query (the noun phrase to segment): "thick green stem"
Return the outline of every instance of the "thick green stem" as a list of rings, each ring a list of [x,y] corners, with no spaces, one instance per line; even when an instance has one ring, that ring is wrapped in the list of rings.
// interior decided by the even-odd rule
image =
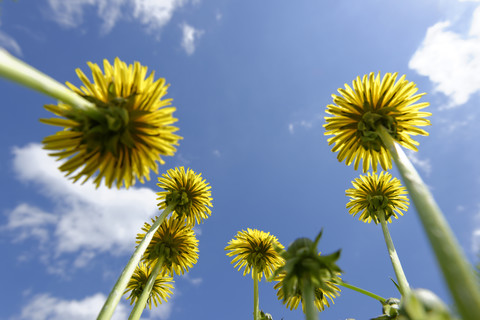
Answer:
[[[382,229],[386,244],[395,274],[398,282],[401,295],[404,296],[410,292],[410,288],[401,264],[390,235],[385,217],[385,212],[384,214],[383,209],[379,216],[380,221]]]
[[[146,234],[137,247],[114,286],[96,320],[109,320],[112,316],[115,309],[118,304],[131,277],[140,261],[142,256],[145,251],[158,228],[168,215],[172,212],[177,203],[173,203],[165,208],[161,215],[157,219]]]
[[[338,281],[334,283],[336,284],[360,293],[377,300],[383,304],[384,302],[385,304],[386,299],[373,293],[368,291],[352,285],[344,282],[343,282]]]
[[[480,312],[480,288],[474,274],[473,268],[468,262],[455,237],[432,195],[407,157],[399,145],[395,144],[392,137],[388,133],[384,127],[380,126],[377,131],[381,138],[383,143],[387,147],[395,162],[412,199],[441,269],[459,312],[464,320],[472,320],[477,319]]]
[[[143,289],[142,293],[136,303],[128,319],[131,320],[139,320],[143,311],[146,306],[148,298],[149,298],[157,277],[163,265],[164,258],[162,255],[158,260],[151,272],[147,281]]]
[[[93,108],[94,105],[52,78],[11,55],[5,49],[0,49],[0,76],[29,88],[45,94],[72,106],[84,109]]]
[[[302,302],[305,310],[306,320],[318,320],[318,311],[314,303],[314,288],[312,282],[307,279],[304,282],[302,290],[302,297],[303,301]]]
[[[254,302],[253,300],[254,308],[253,314],[254,316],[254,320],[259,320],[260,318],[259,305],[259,301],[258,282],[258,276],[257,271],[255,267],[253,267],[252,273],[253,271],[254,289]]]

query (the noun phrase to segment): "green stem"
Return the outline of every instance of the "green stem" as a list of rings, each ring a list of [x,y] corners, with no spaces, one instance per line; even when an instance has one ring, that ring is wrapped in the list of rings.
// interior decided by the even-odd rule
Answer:
[[[50,96],[74,107],[77,107],[83,109],[93,108],[94,105],[52,78],[13,56],[3,49],[0,49],[0,76],[17,83]]]
[[[384,214],[383,209],[379,216],[380,221],[385,241],[389,254],[396,277],[399,285],[399,289],[402,296],[407,295],[410,291],[410,287],[407,280],[405,275],[401,264],[390,235],[385,217],[385,212]]]
[[[258,282],[258,275],[256,269],[254,265],[252,272],[253,272],[254,288],[254,302],[253,300],[254,306],[254,310],[253,312],[254,316],[254,320],[259,320],[260,316],[259,309],[259,301]]]
[[[128,319],[131,320],[139,320],[143,311],[146,306],[148,298],[149,298],[157,277],[163,265],[164,258],[162,255],[158,260],[151,272],[147,281],[143,289],[142,293],[136,303]]]
[[[306,320],[318,320],[318,311],[315,306],[314,301],[314,288],[312,282],[308,280],[305,280],[304,283],[302,293],[302,299],[303,299],[302,303],[304,307],[305,310]]]
[[[146,233],[144,237],[139,244],[128,262],[109,295],[104,305],[97,318],[97,320],[108,320],[112,317],[113,313],[123,294],[125,289],[141,258],[158,228],[168,215],[172,212],[176,205],[176,202],[167,206],[151,227]]]
[[[352,285],[344,282],[340,282],[338,281],[334,283],[336,284],[352,290],[360,293],[377,300],[383,304],[384,302],[385,304],[386,299],[373,293],[368,291]]]
[[[381,137],[383,144],[387,147],[395,162],[412,199],[441,269],[459,312],[464,320],[472,320],[477,319],[480,312],[480,290],[471,265],[468,262],[454,235],[432,195],[407,157],[399,145],[395,144],[392,138],[382,125],[376,131]]]

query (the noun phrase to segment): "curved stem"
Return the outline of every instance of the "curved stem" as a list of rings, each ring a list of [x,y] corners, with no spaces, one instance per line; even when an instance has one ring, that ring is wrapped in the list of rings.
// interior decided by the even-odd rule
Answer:
[[[93,104],[52,78],[13,56],[3,49],[0,49],[0,76],[29,88],[45,94],[72,106],[82,109],[86,109],[93,108]]]
[[[253,273],[254,279],[253,277],[254,283],[254,313],[253,311],[254,316],[254,320],[259,320],[260,316],[259,309],[259,301],[258,282],[258,276],[257,271],[255,266],[254,266],[252,271]]]
[[[177,203],[173,203],[165,208],[161,215],[157,219],[145,235],[131,257],[110,293],[97,318],[97,320],[107,320],[111,318],[115,309],[119,302],[129,281],[143,254],[158,228],[168,215],[172,212]]]
[[[314,301],[314,288],[311,281],[307,280],[304,283],[302,293],[302,300],[303,298],[302,304],[304,304],[305,314],[306,316],[306,320],[318,320],[318,311],[315,306]]]
[[[380,221],[382,229],[386,244],[389,254],[396,276],[398,282],[401,295],[404,296],[409,293],[410,289],[408,282],[404,273],[403,269],[396,251],[388,229],[387,223],[385,219],[385,214],[382,209],[380,216]]]
[[[384,302],[385,304],[386,299],[373,293],[368,291],[352,285],[344,282],[338,282],[338,281],[334,283],[336,284],[352,290],[360,293],[377,300],[383,304]]]
[[[143,311],[146,306],[148,298],[149,298],[157,277],[163,265],[164,258],[162,255],[158,260],[151,272],[147,281],[143,289],[142,293],[138,299],[128,319],[131,320],[139,320]]]
[[[473,268],[468,262],[454,235],[432,195],[409,160],[406,156],[401,147],[394,143],[393,139],[382,125],[376,130],[382,140],[383,144],[387,147],[395,162],[412,199],[429,240],[448,286],[453,297],[456,305],[463,319],[468,320],[477,319],[480,312],[480,288],[474,275]]]

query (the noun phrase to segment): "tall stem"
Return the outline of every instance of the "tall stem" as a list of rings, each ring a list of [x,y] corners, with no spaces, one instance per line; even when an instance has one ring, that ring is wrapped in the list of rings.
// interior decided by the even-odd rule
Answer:
[[[0,49],[0,76],[29,88],[45,94],[72,106],[84,109],[93,108],[93,104],[86,100],[57,81],[45,74],[11,55],[5,49]]]
[[[134,252],[114,286],[96,320],[109,320],[112,316],[115,309],[119,302],[130,279],[142,256],[145,251],[158,228],[168,215],[172,212],[176,205],[176,203],[172,203],[166,207],[162,213],[147,232]]]
[[[302,296],[303,300],[302,302],[305,310],[306,320],[318,320],[318,311],[315,306],[314,301],[314,288],[312,282],[308,280],[305,280],[303,285]]]
[[[336,284],[360,293],[377,300],[383,304],[384,302],[385,304],[386,299],[373,293],[363,289],[344,282],[338,281],[334,283]]]
[[[254,316],[254,320],[259,320],[260,316],[259,307],[259,303],[258,280],[258,276],[257,271],[255,266],[254,266],[252,271],[253,273],[254,279],[253,277],[254,283],[254,302],[253,300],[254,308],[254,312],[253,310]]]
[[[139,320],[143,311],[146,306],[148,298],[149,298],[157,277],[163,265],[164,258],[162,255],[158,260],[151,272],[147,281],[143,289],[142,293],[136,303],[128,319],[131,320]]]
[[[404,296],[409,293],[410,289],[408,282],[405,275],[401,264],[390,235],[385,217],[385,213],[382,211],[380,214],[380,221],[382,229],[386,244],[392,264],[393,268],[394,269],[399,286],[401,295]]]
[[[477,319],[480,312],[480,290],[472,267],[468,262],[455,237],[432,195],[403,151],[393,140],[384,127],[380,126],[377,131],[381,138],[383,143],[387,148],[392,156],[395,162],[412,199],[441,269],[459,312],[464,320],[472,320]]]

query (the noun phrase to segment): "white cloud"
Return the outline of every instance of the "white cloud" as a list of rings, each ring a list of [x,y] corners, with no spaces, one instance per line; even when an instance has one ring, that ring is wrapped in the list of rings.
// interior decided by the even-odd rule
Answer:
[[[84,11],[90,7],[97,7],[97,15],[103,20],[102,33],[108,33],[114,27],[118,20],[134,18],[146,27],[148,31],[158,31],[168,23],[172,17],[175,10],[189,1],[187,0],[71,0],[67,1],[63,0],[48,0],[51,11],[51,18],[62,26],[69,28],[79,27],[83,22]]]
[[[0,32],[0,48],[2,47],[5,49],[9,50],[18,56],[22,56],[22,51],[20,46],[16,40],[7,34],[1,31]]]
[[[479,228],[475,230],[474,231],[472,234],[472,250],[474,254],[479,254],[480,252],[480,228]]]
[[[160,29],[169,22],[172,16],[174,11],[179,7],[183,6],[187,1],[185,0],[133,0],[133,5],[134,9],[133,16],[138,19],[139,19],[142,24],[146,25],[149,30]]]
[[[58,257],[66,253],[75,253],[76,259],[72,264],[77,267],[82,267],[99,253],[106,252],[116,255],[130,253],[134,246],[136,235],[145,221],[149,221],[151,217],[160,213],[157,208],[155,192],[147,188],[131,188],[127,190],[109,189],[103,186],[97,189],[88,180],[84,185],[74,184],[69,180],[57,169],[58,163],[43,150],[39,144],[31,144],[21,148],[14,148],[14,169],[19,179],[27,183],[31,183],[53,203],[53,209],[44,209],[28,203],[23,203],[7,213],[7,224],[1,228],[12,232],[15,241],[21,241],[30,238],[37,238],[42,245],[48,241],[49,246],[43,249],[45,255]],[[40,257],[48,263],[48,258]]]
[[[47,0],[53,13],[52,19],[58,23],[66,27],[76,27],[83,22],[83,14],[84,6],[90,5],[91,6],[95,5],[96,0],[73,0],[69,1],[57,0]]]
[[[183,36],[181,45],[185,50],[188,55],[192,55],[194,53],[195,49],[196,41],[204,34],[204,30],[198,30],[191,26],[185,23],[181,26],[182,28]]]
[[[407,155],[411,162],[418,168],[420,168],[428,177],[430,174],[432,169],[430,159],[422,159],[418,156],[418,152],[416,152],[412,150],[407,150]]]
[[[149,311],[149,317],[147,318],[142,317],[142,319],[149,320],[159,319],[164,320],[168,319],[172,311],[172,308],[173,304],[172,300],[173,294],[166,304],[164,301],[160,306],[154,308]],[[175,290],[171,292],[175,293]]]
[[[437,23],[428,29],[425,37],[421,45],[414,54],[409,62],[409,67],[415,70],[420,74],[428,77],[433,82],[435,91],[443,93],[450,98],[450,106],[457,106],[466,103],[473,94],[480,91],[480,6],[474,10],[472,17],[470,29],[467,35],[460,34],[449,30],[451,26],[451,21],[446,21]]]
[[[47,242],[50,238],[48,229],[48,225],[55,223],[56,219],[55,215],[45,212],[38,208],[29,205],[25,203],[22,203],[9,213],[9,218],[7,225],[2,227],[2,229],[13,230],[18,230],[18,233],[16,234],[15,241],[22,241],[30,237],[37,238],[42,243]]]
[[[88,320],[95,319],[102,307],[106,298],[103,294],[97,293],[97,294],[87,297],[82,300],[65,300],[54,297],[48,294],[40,294],[33,297],[23,308],[19,317],[15,317],[14,319],[25,320],[82,320]],[[126,306],[120,303],[117,307],[113,315],[112,319],[117,320],[126,319],[128,315]]]
[[[292,134],[294,134],[297,127],[301,127],[305,129],[310,129],[314,126],[316,122],[323,119],[320,115],[318,115],[316,116],[310,120],[305,120],[295,121],[291,123],[289,123],[288,128],[289,132]]]

